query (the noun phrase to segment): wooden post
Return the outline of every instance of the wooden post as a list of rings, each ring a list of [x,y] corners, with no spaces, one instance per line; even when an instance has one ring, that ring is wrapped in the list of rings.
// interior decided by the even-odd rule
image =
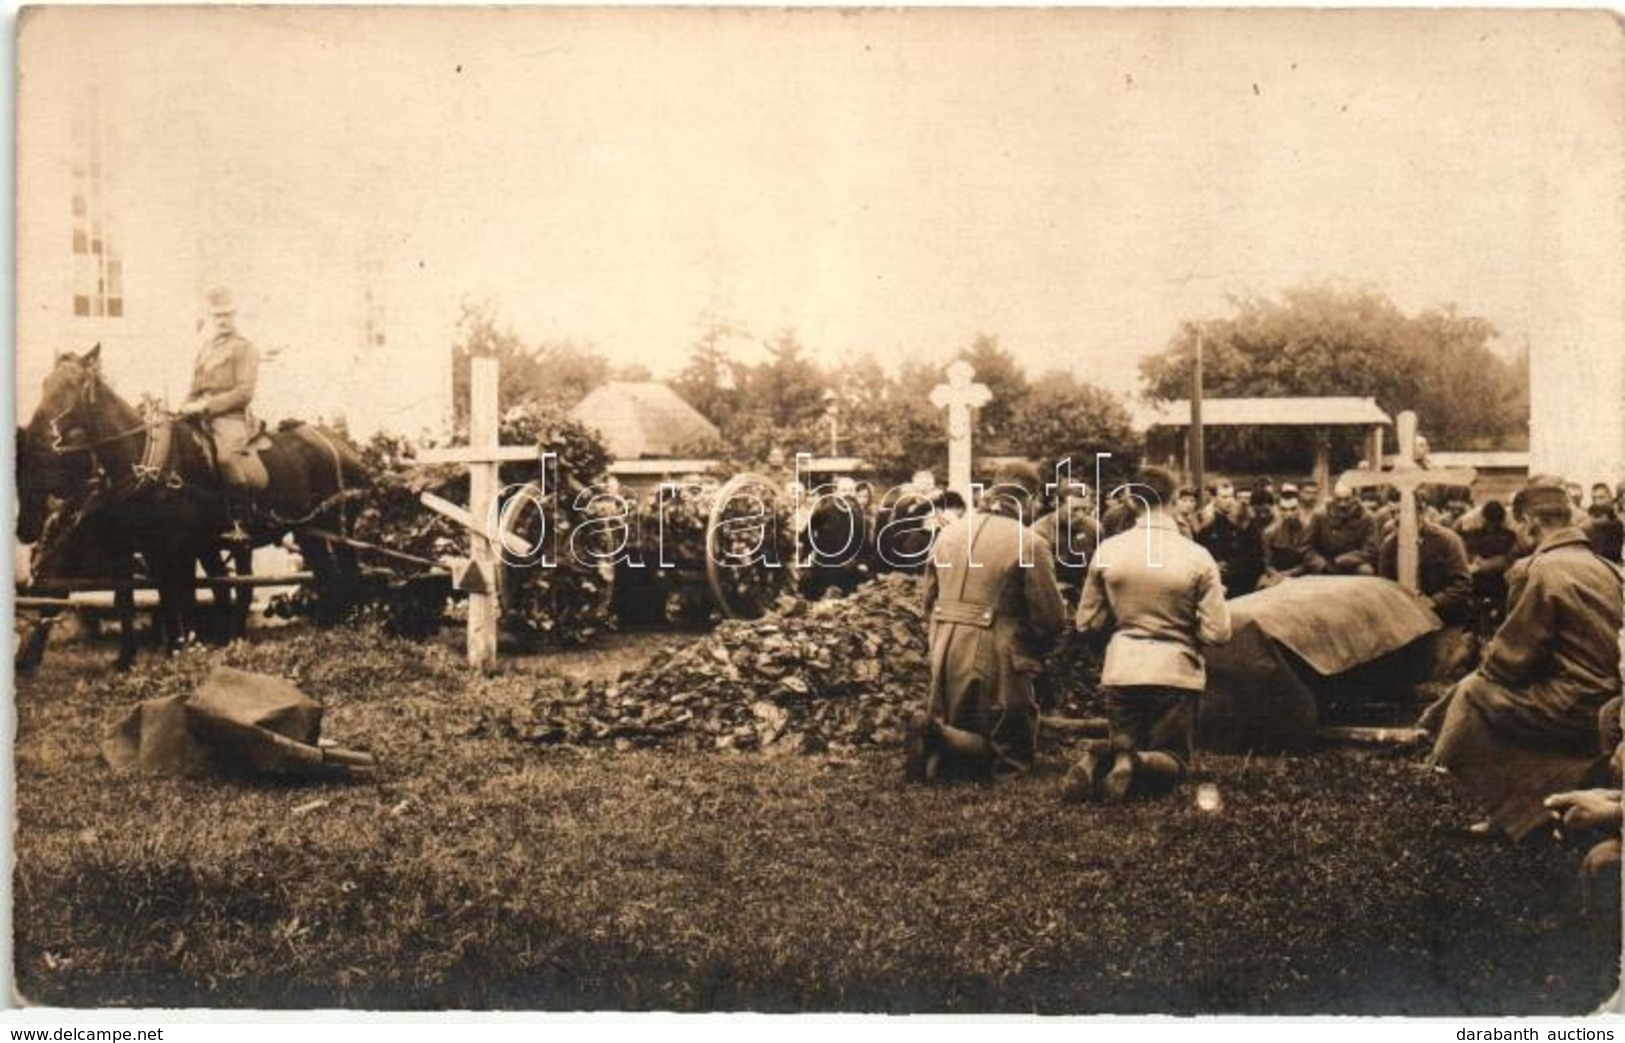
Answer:
[[[1415,495],[1416,489],[1422,484],[1469,485],[1477,478],[1474,469],[1425,470],[1418,466],[1414,457],[1417,423],[1416,413],[1407,410],[1399,413],[1396,419],[1397,440],[1395,469],[1384,473],[1377,465],[1367,470],[1346,472],[1339,480],[1354,488],[1388,485],[1398,489],[1401,495],[1397,535],[1397,580],[1409,590],[1419,592],[1419,545],[1420,522]]]
[[[1415,494],[1415,486],[1396,483],[1402,490],[1397,531],[1397,580],[1408,589],[1414,591],[1419,591],[1419,520]],[[1396,419],[1397,452],[1394,470],[1397,478],[1405,478],[1418,469],[1413,455],[1417,425],[1417,417],[1414,411],[1407,410],[1399,413]]]
[[[1312,430],[1315,441],[1314,450],[1313,478],[1322,492],[1323,502],[1329,498],[1331,490],[1330,475],[1330,452],[1329,435],[1325,428],[1317,427]],[[1380,469],[1380,464],[1374,466]]]
[[[991,399],[991,392],[985,385],[974,382],[974,368],[961,358],[947,367],[947,382],[932,389],[930,400],[936,407],[948,409],[949,459],[948,488],[958,493],[969,507],[974,507],[971,492],[972,458],[972,435],[971,410],[986,404]]]
[[[1197,325],[1190,405],[1189,454],[1190,477],[1199,508],[1205,501],[1205,432],[1203,424],[1203,372],[1204,338],[1202,326]]]
[[[468,662],[488,673],[496,669],[501,575],[494,541],[500,538],[510,553],[527,557],[534,549],[526,540],[502,531],[495,505],[500,482],[499,465],[507,461],[536,462],[542,455],[538,446],[503,446],[499,444],[499,367],[496,359],[477,357],[470,359],[470,444],[466,447],[420,450],[416,458],[423,463],[466,465],[470,474],[470,504],[467,510],[427,492],[420,494],[420,503],[469,530],[470,556],[468,567],[455,577],[458,587],[469,594],[468,635]]]
[[[496,670],[499,596],[495,553],[490,537],[495,534],[496,521],[493,505],[497,490],[499,464],[494,460],[470,462],[470,512],[475,523],[470,539],[471,559],[484,590],[470,592],[468,618],[468,659],[470,664],[488,673]],[[495,451],[499,445],[498,362],[493,358],[471,357],[470,449]]]

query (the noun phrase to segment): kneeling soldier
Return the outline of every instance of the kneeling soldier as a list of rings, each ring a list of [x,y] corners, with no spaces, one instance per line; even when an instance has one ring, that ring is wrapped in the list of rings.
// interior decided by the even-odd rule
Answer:
[[[1039,717],[1033,681],[1064,627],[1065,609],[1056,581],[1052,548],[1028,527],[1042,492],[1042,478],[1033,466],[1021,462],[1003,467],[975,511],[955,520],[940,532],[926,576],[924,603],[929,624],[930,689],[928,710],[909,722],[907,775],[914,781],[927,781],[956,767],[998,779],[1025,773],[1033,763]]]

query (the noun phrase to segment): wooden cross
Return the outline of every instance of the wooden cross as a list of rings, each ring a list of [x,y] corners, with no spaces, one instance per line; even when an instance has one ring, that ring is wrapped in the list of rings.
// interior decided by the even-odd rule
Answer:
[[[985,405],[991,398],[991,392],[985,385],[974,382],[974,370],[970,362],[960,359],[947,366],[947,383],[935,387],[929,396],[933,406],[948,409],[948,488],[959,493],[967,505],[971,502],[972,435],[971,410]]]
[[[1470,485],[1477,477],[1476,470],[1469,468],[1444,470],[1422,469],[1415,459],[1417,419],[1415,412],[1407,410],[1399,413],[1396,419],[1398,446],[1394,469],[1382,471],[1380,459],[1373,461],[1371,469],[1346,471],[1338,481],[1354,489],[1378,486],[1398,488],[1401,496],[1397,540],[1397,563],[1398,581],[1410,591],[1419,593],[1419,519],[1416,501],[1416,489],[1423,484]]]
[[[500,588],[493,534],[502,539],[505,548],[518,555],[528,555],[533,548],[525,541],[500,529],[493,506],[499,488],[498,464],[509,461],[536,461],[541,457],[538,446],[503,446],[499,444],[498,362],[492,358],[471,357],[470,414],[470,444],[465,447],[420,450],[417,455],[419,462],[467,464],[470,474],[470,505],[466,509],[428,492],[420,496],[421,503],[470,531],[470,559],[468,567],[457,578],[457,585],[468,592],[468,663],[488,673],[496,669]]]

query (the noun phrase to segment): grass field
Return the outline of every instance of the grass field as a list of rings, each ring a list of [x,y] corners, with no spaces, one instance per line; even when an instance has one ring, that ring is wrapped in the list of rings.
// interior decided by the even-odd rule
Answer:
[[[1063,806],[1055,798],[1067,751],[1048,748],[1037,776],[1002,787],[904,788],[896,753],[763,756],[529,746],[508,737],[501,723],[547,672],[602,678],[682,636],[623,635],[604,651],[522,660],[494,679],[471,678],[446,648],[289,627],[229,649],[144,661],[128,676],[106,672],[106,648],[55,646],[40,676],[17,685],[16,988],[30,1002],[54,1005],[1093,1013],[1582,1013],[1597,1007],[1618,976],[1578,909],[1573,875],[1582,849],[1473,843],[1459,833],[1471,814],[1414,751],[1330,751],[1299,758],[1206,757],[1199,775],[1219,785],[1223,810],[1203,813],[1188,800],[1110,808]],[[289,677],[328,706],[324,735],[381,758],[376,782],[312,784],[142,778],[111,773],[95,751],[101,729],[141,699],[188,690],[217,661]]]

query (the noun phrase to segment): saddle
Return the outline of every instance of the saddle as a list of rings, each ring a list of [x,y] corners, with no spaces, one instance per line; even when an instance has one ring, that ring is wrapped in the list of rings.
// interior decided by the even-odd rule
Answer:
[[[220,466],[220,456],[214,435],[205,421],[189,419],[179,425],[191,438],[208,462],[217,482],[224,484],[225,479]],[[142,467],[150,466],[160,469],[169,458],[170,438],[176,424],[170,424],[155,428],[148,443]],[[250,417],[253,430],[245,444],[245,450],[257,458],[265,451],[275,446],[264,421]],[[263,493],[269,486],[269,472],[262,462],[258,469],[261,480],[249,483],[250,492]]]

